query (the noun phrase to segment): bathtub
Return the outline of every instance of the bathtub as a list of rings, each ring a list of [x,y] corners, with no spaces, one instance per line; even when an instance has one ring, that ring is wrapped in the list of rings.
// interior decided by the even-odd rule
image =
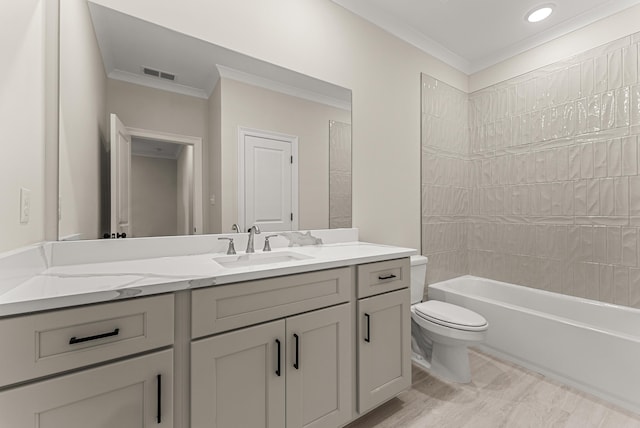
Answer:
[[[429,285],[428,290],[429,298],[459,305],[477,312],[485,317],[489,324],[485,343],[477,347],[488,353],[516,363],[614,403],[640,414],[640,310],[505,283],[472,276],[465,276]]]

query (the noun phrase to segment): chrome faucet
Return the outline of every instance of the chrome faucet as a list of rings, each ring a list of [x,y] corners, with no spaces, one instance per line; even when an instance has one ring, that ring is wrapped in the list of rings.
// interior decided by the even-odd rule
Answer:
[[[246,250],[246,253],[255,253],[254,246],[254,235],[256,234],[260,234],[261,232],[258,226],[257,225],[253,225],[249,230],[249,235],[248,242]]]

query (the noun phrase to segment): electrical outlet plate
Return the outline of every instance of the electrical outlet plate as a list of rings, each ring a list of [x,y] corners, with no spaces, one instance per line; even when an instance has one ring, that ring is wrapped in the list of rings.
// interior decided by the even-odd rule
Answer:
[[[30,217],[30,190],[25,188],[20,188],[20,224],[28,224]]]

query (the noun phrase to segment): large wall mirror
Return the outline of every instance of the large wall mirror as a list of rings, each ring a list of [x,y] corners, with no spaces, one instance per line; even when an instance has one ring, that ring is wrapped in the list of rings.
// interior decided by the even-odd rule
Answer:
[[[266,230],[285,230],[351,227],[351,91],[262,61],[260,61],[84,0],[66,0],[60,4],[60,93],[59,238],[66,240],[124,236],[138,237],[230,232],[235,222],[244,230],[256,223]]]

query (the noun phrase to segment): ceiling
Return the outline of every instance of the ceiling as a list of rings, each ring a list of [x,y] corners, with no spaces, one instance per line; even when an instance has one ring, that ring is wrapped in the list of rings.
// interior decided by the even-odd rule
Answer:
[[[640,3],[640,0],[451,0],[331,0],[338,4],[461,71],[471,74],[580,28]],[[554,12],[547,20],[533,24],[525,21],[525,15],[537,6],[554,3]]]
[[[290,95],[348,110],[351,104],[351,92],[346,89],[224,48],[133,17],[89,1],[89,10],[106,74],[109,78],[205,99],[209,98],[220,76],[233,79]],[[145,67],[175,75],[174,81],[148,76],[142,72]]]

